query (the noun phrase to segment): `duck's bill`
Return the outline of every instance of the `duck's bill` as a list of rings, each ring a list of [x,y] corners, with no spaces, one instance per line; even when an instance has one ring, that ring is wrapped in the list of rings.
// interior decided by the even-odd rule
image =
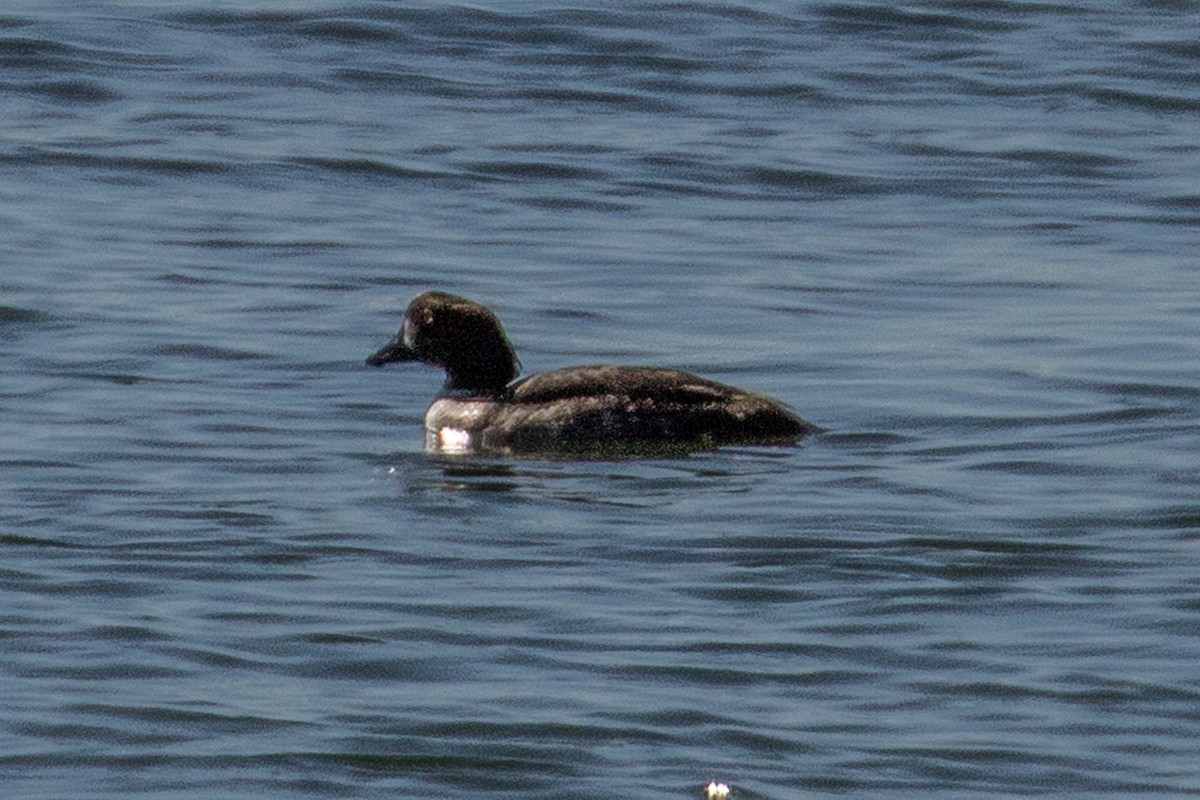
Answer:
[[[416,360],[416,355],[404,342],[402,336],[397,336],[376,352],[366,359],[366,365],[380,367],[390,363]]]

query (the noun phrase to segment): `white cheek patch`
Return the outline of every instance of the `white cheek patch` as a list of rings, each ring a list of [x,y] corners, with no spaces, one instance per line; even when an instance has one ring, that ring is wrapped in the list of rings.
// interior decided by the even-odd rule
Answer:
[[[415,336],[415,326],[411,319],[405,317],[402,328],[402,341],[405,347],[412,349]]]

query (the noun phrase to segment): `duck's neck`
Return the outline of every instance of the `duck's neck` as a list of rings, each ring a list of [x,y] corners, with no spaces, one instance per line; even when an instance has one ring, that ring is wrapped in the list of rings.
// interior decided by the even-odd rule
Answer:
[[[489,358],[464,358],[452,365],[446,365],[446,379],[441,392],[442,396],[461,397],[481,397],[497,399],[507,393],[507,384],[519,374],[519,367],[510,353],[496,354]]]
[[[439,397],[446,398],[471,399],[486,399],[497,400],[502,398],[507,392],[506,387],[502,386],[498,388],[491,387],[465,386],[454,385],[447,379],[439,393]]]

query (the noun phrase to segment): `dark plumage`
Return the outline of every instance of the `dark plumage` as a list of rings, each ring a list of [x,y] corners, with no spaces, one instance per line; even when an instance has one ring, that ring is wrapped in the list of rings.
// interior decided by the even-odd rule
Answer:
[[[398,334],[366,362],[374,367],[398,361],[420,361],[442,367],[447,375],[441,396],[428,409],[425,419],[427,444],[431,449],[492,452],[646,450],[669,448],[690,449],[726,444],[765,444],[793,442],[817,430],[778,401],[681,371],[659,368],[600,365],[563,368],[509,383],[519,374],[519,363],[498,319],[484,306],[444,292],[426,292],[411,301]]]

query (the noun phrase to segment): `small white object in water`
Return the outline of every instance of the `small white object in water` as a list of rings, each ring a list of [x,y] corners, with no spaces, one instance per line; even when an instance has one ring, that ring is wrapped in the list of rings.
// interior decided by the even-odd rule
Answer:
[[[725,800],[729,797],[730,789],[728,785],[714,781],[707,786],[707,796],[708,800]]]

